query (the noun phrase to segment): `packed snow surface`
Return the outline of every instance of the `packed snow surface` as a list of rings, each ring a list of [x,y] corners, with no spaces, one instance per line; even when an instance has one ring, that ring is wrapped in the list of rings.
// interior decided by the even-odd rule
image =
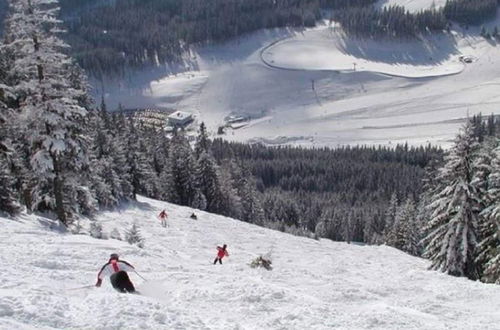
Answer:
[[[107,234],[116,227],[122,232],[134,223],[138,224],[146,241],[144,250],[117,239],[99,240],[86,235],[74,235],[60,231],[53,221],[40,216],[23,214],[18,220],[1,218],[0,253],[0,329],[293,329],[497,329],[500,322],[500,286],[483,284],[426,270],[428,262],[385,246],[365,246],[296,237],[227,218],[197,211],[198,221],[188,218],[194,210],[140,197],[138,203],[114,212],[105,212],[96,216]],[[131,276],[142,295],[122,294],[114,291],[106,279],[101,288],[92,287],[98,271],[112,253],[119,253],[123,259],[133,264],[143,279],[132,272]],[[273,271],[249,268],[249,264],[256,256],[268,253],[272,256]],[[223,265],[212,265],[217,245],[227,244],[230,256],[223,261]],[[167,228],[162,228],[156,216],[164,207],[169,215]],[[82,222],[83,226],[88,229],[88,222]]]

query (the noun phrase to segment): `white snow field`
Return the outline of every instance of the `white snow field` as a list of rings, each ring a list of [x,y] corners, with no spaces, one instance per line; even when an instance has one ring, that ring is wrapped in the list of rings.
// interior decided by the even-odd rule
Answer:
[[[146,240],[144,250],[115,239],[102,240],[57,231],[58,226],[51,220],[39,216],[23,214],[18,220],[1,218],[0,247],[0,329],[312,329],[483,329],[497,329],[500,322],[500,286],[488,285],[427,270],[428,262],[385,246],[365,246],[296,237],[227,218],[197,211],[198,220],[190,220],[191,209],[139,197],[139,202],[115,212],[106,212],[96,216],[108,234],[115,227],[121,231],[136,222]],[[117,293],[105,279],[102,287],[77,288],[95,283],[98,270],[107,261],[110,254],[115,252],[132,264],[147,281],[132,273],[131,277],[142,294],[138,295]],[[254,257],[271,252],[274,268],[272,272],[247,266]],[[229,257],[224,259],[223,265],[212,265],[217,245],[228,244]],[[163,208],[167,209],[169,226],[162,229],[156,216]]]

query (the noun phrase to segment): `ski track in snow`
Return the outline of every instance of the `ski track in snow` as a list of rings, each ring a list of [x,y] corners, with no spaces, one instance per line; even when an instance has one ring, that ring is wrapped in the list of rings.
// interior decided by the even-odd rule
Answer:
[[[146,241],[144,250],[117,240],[100,240],[85,236],[58,232],[52,221],[33,215],[23,215],[18,221],[0,218],[3,224],[0,234],[0,277],[0,329],[271,329],[497,329],[500,322],[500,287],[453,277],[427,270],[428,262],[385,246],[365,246],[296,237],[227,218],[197,211],[199,221],[190,219],[191,209],[140,197],[139,202],[116,212],[106,212],[96,215],[107,234],[115,227],[122,231],[136,221]],[[120,294],[114,291],[106,278],[101,288],[72,289],[96,283],[96,273],[114,251],[133,264],[146,281],[134,274],[129,275],[143,295]],[[272,251],[273,271],[251,269],[248,265],[254,257]],[[222,266],[212,264],[216,245],[228,244],[229,257],[224,259]],[[162,229],[156,216],[163,208],[167,209],[169,226]]]

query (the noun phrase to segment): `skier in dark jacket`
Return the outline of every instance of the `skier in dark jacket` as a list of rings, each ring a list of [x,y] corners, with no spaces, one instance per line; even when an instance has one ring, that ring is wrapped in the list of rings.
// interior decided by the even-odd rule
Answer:
[[[217,255],[213,263],[215,265],[218,260],[221,265],[223,257],[228,256],[230,256],[229,255],[226,249],[228,245],[224,244],[223,247],[217,246],[217,251],[218,249]]]
[[[106,276],[110,276],[110,281],[113,287],[117,290],[124,293],[135,293],[135,288],[128,275],[127,271],[135,271],[135,269],[132,265],[127,262],[123,260],[119,260],[118,254],[112,253],[109,260],[99,271],[96,286],[100,287],[102,283],[102,279]]]

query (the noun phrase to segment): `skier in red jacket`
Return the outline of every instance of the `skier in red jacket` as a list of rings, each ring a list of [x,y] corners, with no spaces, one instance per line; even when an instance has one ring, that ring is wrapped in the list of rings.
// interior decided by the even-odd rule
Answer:
[[[217,251],[218,249],[217,255],[215,259],[213,264],[215,265],[217,262],[218,260],[220,264],[222,264],[222,260],[224,256],[229,256],[229,255],[226,249],[228,245],[224,244],[223,247],[217,246]]]
[[[117,290],[124,293],[127,292],[132,293],[136,292],[135,288],[133,284],[130,280],[127,271],[134,271],[135,273],[135,268],[130,264],[124,260],[120,260],[118,254],[112,253],[109,260],[99,271],[96,286],[99,287],[101,286],[103,278],[109,275],[112,286]]]
[[[161,225],[164,227],[168,226],[167,225],[166,218],[167,220],[167,214],[165,210],[162,210],[158,216],[161,222]]]

